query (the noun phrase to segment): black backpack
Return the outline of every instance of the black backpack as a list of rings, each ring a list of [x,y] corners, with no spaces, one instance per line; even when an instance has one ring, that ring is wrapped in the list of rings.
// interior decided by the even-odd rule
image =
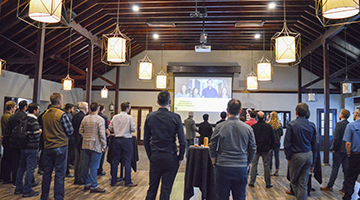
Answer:
[[[10,138],[10,146],[13,148],[21,148],[19,149],[26,147],[29,141],[27,133],[28,119],[29,118],[25,117],[23,118],[18,120],[18,124],[17,125],[12,131]]]

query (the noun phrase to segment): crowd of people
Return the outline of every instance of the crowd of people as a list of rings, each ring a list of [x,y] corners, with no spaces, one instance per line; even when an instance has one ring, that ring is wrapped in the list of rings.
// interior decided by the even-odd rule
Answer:
[[[200,95],[200,91],[198,87],[189,88],[184,84],[182,84],[179,92],[177,93],[176,93],[175,97],[184,98],[230,98],[229,95],[227,87],[222,87],[220,92],[216,91],[218,90],[213,87],[213,82],[211,79],[207,80],[207,87],[202,90]]]
[[[105,193],[105,189],[98,186],[97,177],[106,174],[103,169],[105,153],[109,148],[111,171],[111,187],[118,186],[118,166],[120,162],[125,166],[125,187],[136,187],[131,178],[131,160],[133,152],[132,133],[136,132],[135,120],[129,114],[131,107],[130,102],[121,102],[121,112],[111,117],[110,122],[104,114],[105,108],[104,104],[80,102],[75,106],[71,104],[63,105],[63,96],[59,93],[52,93],[47,111],[41,113],[38,103],[19,102],[18,109],[15,102],[7,101],[5,107],[6,111],[1,118],[3,154],[1,162],[1,180],[3,184],[11,184],[15,186],[14,194],[29,197],[39,196],[40,192],[31,189],[40,183],[34,177],[34,171],[38,165],[38,173],[42,175],[41,192],[41,200],[48,199],[53,171],[55,171],[54,182],[54,199],[64,199],[65,177],[74,177],[74,184],[84,185],[83,190],[92,193]],[[265,188],[272,189],[271,175],[278,176],[280,163],[279,154],[283,129],[276,112],[271,112],[268,121],[263,111],[251,111],[249,121],[240,120],[241,104],[240,100],[232,99],[228,102],[227,111],[220,113],[220,119],[215,125],[209,124],[209,114],[203,114],[203,122],[196,126],[193,112],[189,112],[184,122],[186,135],[180,115],[169,111],[171,99],[169,91],[162,91],[158,94],[157,102],[160,107],[157,111],[149,113],[146,117],[144,128],[144,147],[150,163],[149,174],[149,186],[145,200],[155,200],[161,180],[160,200],[170,199],[171,190],[179,167],[189,147],[194,144],[197,131],[200,135],[200,146],[206,137],[209,138],[209,153],[214,169],[216,200],[229,199],[231,191],[234,200],[245,199],[246,184],[255,188],[258,160],[262,157],[264,168]],[[290,190],[286,193],[295,195],[297,200],[307,200],[308,190],[309,172],[313,171],[316,158],[318,154],[317,133],[315,124],[309,121],[310,112],[307,103],[300,103],[295,107],[296,119],[288,122],[284,142],[284,150],[288,165],[288,178],[290,182]],[[357,177],[360,173],[360,141],[358,133],[360,129],[360,110],[356,109],[353,114],[354,122],[347,121],[350,115],[348,110],[342,109],[339,116],[341,121],[335,127],[334,138],[331,148],[333,152],[333,163],[330,181],[322,190],[331,192],[341,164],[345,175],[343,187],[339,192],[344,193],[343,199],[349,200],[354,191],[354,185]],[[275,172],[271,174],[273,155],[275,159]],[[74,168],[74,176],[70,172],[70,168]],[[39,150],[41,153],[38,159]]]

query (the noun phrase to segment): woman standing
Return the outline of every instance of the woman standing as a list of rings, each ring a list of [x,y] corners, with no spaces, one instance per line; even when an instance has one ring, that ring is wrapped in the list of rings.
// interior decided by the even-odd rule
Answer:
[[[270,121],[268,122],[272,127],[274,131],[275,140],[274,149],[270,151],[270,171],[272,168],[272,158],[274,153],[275,155],[275,164],[276,170],[273,176],[278,176],[278,173],[280,161],[279,159],[280,145],[281,136],[283,135],[283,131],[281,122],[279,121],[277,112],[273,111],[270,115]]]

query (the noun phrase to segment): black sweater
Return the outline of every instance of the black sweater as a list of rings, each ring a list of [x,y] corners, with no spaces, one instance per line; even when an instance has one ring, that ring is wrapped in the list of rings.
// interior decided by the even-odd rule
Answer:
[[[27,130],[28,142],[25,148],[24,149],[32,150],[36,150],[39,149],[40,135],[40,127],[39,123],[37,119],[33,117],[27,116],[28,121]]]
[[[274,146],[274,131],[271,125],[266,123],[267,122],[261,121],[259,120],[256,124],[252,125],[252,126],[254,133],[257,146],[257,152],[269,152]]]

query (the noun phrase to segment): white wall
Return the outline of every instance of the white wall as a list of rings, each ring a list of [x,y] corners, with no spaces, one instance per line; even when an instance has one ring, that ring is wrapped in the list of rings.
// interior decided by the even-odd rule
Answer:
[[[33,97],[33,91],[34,79],[29,79],[28,76],[8,71],[5,71],[3,76],[0,77],[0,86],[1,84],[0,91],[0,105],[4,105],[4,96],[11,97],[30,99],[34,98]],[[50,102],[50,95],[55,92],[59,92],[59,93],[63,94],[64,98],[63,99],[64,103],[76,103],[84,99],[85,92],[81,89],[75,89],[72,91],[62,91],[60,83],[45,80],[41,80],[41,88],[40,101],[46,101]],[[0,106],[0,113],[3,113],[3,106]]]

